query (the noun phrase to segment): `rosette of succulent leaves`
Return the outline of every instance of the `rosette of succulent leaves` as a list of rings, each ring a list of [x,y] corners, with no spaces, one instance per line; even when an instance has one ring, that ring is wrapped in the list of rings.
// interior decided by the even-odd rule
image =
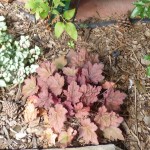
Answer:
[[[30,45],[29,36],[21,36],[19,41],[16,41],[11,35],[7,33],[7,27],[4,16],[0,16],[0,87],[5,87],[11,84],[18,84],[23,82],[25,77],[31,73],[35,72],[38,65],[34,62],[38,59],[41,52],[39,47],[37,46],[33,47],[35,48],[29,48],[31,47]]]
[[[119,126],[123,121],[123,117],[119,116],[122,110],[122,105],[127,95],[120,91],[115,89],[115,83],[107,81],[104,81],[103,71],[104,67],[103,63],[99,62],[98,56],[87,52],[84,48],[79,51],[80,52],[70,51],[66,57],[62,57],[58,58],[51,62],[50,61],[42,62],[37,70],[36,69],[37,74],[28,78],[24,81],[24,85],[22,91],[23,96],[27,99],[24,112],[24,120],[29,126],[26,132],[36,135],[41,143],[47,143],[50,148],[54,146],[59,147],[75,146],[72,144],[77,143],[81,146],[88,144],[96,145],[105,142],[106,144],[106,139],[114,141],[115,140],[124,140],[123,134]],[[31,127],[36,122],[37,127]]]

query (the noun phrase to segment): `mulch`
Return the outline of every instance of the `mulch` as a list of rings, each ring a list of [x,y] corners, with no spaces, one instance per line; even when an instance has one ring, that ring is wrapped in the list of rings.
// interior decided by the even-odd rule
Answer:
[[[123,149],[132,150],[143,150],[141,149],[150,150],[150,79],[146,75],[146,67],[148,63],[142,59],[145,54],[150,54],[150,24],[147,24],[138,22],[134,25],[128,28],[123,27],[116,25],[105,27],[92,29],[81,29],[78,31],[79,35],[78,40],[75,44],[75,49],[80,49],[78,48],[85,47],[89,51],[94,53],[98,53],[101,61],[105,64],[105,70],[104,72],[107,80],[115,82],[117,84],[117,88],[127,93],[128,96],[124,103],[122,107],[122,115],[125,119],[125,120],[121,127],[123,131],[125,138],[125,142],[115,142],[115,144],[119,146]],[[10,4],[0,4],[0,15],[4,15],[6,17],[7,23],[9,29],[9,33],[13,35],[17,38],[21,35],[29,35],[33,44],[37,44],[39,46],[43,49],[43,55],[41,61],[46,59],[50,60],[57,57],[61,55],[66,55],[71,49],[66,42],[71,40],[69,38],[65,33],[59,40],[54,37],[52,29],[50,29],[44,21],[40,21],[34,24],[34,18],[32,15],[30,16],[23,11],[22,6],[15,2],[14,2]],[[3,149],[32,148],[36,148],[40,143],[36,143],[36,137],[34,136],[28,135],[24,138],[20,140],[15,139],[13,131],[18,131],[27,129],[23,122],[22,111],[24,107],[25,101],[21,99],[21,93],[20,95],[21,87],[9,87],[5,89],[0,89],[1,94],[0,96],[0,100],[7,101],[5,100],[15,101],[20,109],[20,113],[15,116],[9,117],[6,113],[2,112],[2,105],[0,102],[0,148]]]

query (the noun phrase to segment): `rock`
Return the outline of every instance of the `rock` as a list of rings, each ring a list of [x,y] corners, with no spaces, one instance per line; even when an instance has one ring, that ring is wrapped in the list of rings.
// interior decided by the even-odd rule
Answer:
[[[146,30],[145,33],[145,35],[148,39],[150,36],[150,30]]]
[[[145,116],[143,120],[144,121],[146,125],[150,126],[150,116]]]
[[[133,44],[136,45],[139,43],[136,41],[132,41]]]
[[[107,144],[109,145],[105,145],[91,146],[80,147],[72,148],[66,148],[64,149],[66,150],[123,150],[117,147],[113,144]],[[56,149],[54,149],[53,148],[48,150],[52,150],[65,150],[60,148],[54,148]],[[47,150],[49,149],[44,149]]]

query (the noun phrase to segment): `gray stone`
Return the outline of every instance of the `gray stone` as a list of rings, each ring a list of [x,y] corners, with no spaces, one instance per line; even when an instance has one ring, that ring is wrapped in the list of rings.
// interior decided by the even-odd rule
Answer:
[[[66,149],[59,148],[45,149],[46,150],[123,150],[117,147],[113,144],[106,144],[108,145],[104,145],[92,146],[78,147],[72,148],[64,148]]]

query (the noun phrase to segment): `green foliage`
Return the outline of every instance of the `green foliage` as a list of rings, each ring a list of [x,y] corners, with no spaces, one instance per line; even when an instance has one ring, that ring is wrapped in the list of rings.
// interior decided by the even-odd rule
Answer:
[[[39,47],[36,46],[32,49],[30,49],[30,45],[29,38],[28,36],[21,36],[19,41],[15,41],[12,37],[12,36],[7,33],[7,27],[5,22],[5,18],[2,16],[0,16],[0,87],[4,87],[10,84],[16,84],[21,83],[23,82],[25,77],[31,73],[35,72],[38,65],[33,63],[37,60],[40,54],[40,50]]]
[[[68,10],[64,12],[63,17],[67,20],[68,20],[72,19],[75,13],[75,9],[70,9],[72,10]]]
[[[49,15],[50,17],[54,16],[53,20],[51,22],[55,25],[54,29],[55,35],[58,39],[61,36],[64,31],[66,31],[70,37],[76,41],[77,39],[77,31],[75,26],[72,22],[71,24],[71,20],[75,14],[75,9],[68,10],[64,11],[64,13],[59,12],[59,7],[65,8],[65,3],[69,3],[71,1],[69,0],[53,0],[49,1],[51,2],[49,5],[48,0],[30,0],[26,3],[25,7],[31,11],[31,13],[35,14],[36,18],[36,19],[43,18],[41,19],[46,19]],[[56,18],[56,20],[58,19],[60,21],[54,21]]]
[[[147,68],[146,72],[147,76],[149,76],[150,78],[150,64]],[[146,55],[145,57],[144,55],[144,59],[150,61],[150,55]]]
[[[26,8],[31,10],[32,13],[36,15],[36,19],[43,18],[41,19],[45,19],[47,17],[50,10],[50,8],[48,2],[49,1],[43,0],[29,0],[26,4],[25,6]]]
[[[55,26],[55,35],[58,39],[64,31],[65,29],[65,24],[62,22],[57,22]]]
[[[75,45],[73,41],[71,40],[72,41],[68,41],[68,43],[67,43],[70,48],[75,48]]]
[[[134,10],[132,11],[131,18],[139,17],[144,18],[150,18],[150,0],[139,0],[133,3],[135,6]]]

